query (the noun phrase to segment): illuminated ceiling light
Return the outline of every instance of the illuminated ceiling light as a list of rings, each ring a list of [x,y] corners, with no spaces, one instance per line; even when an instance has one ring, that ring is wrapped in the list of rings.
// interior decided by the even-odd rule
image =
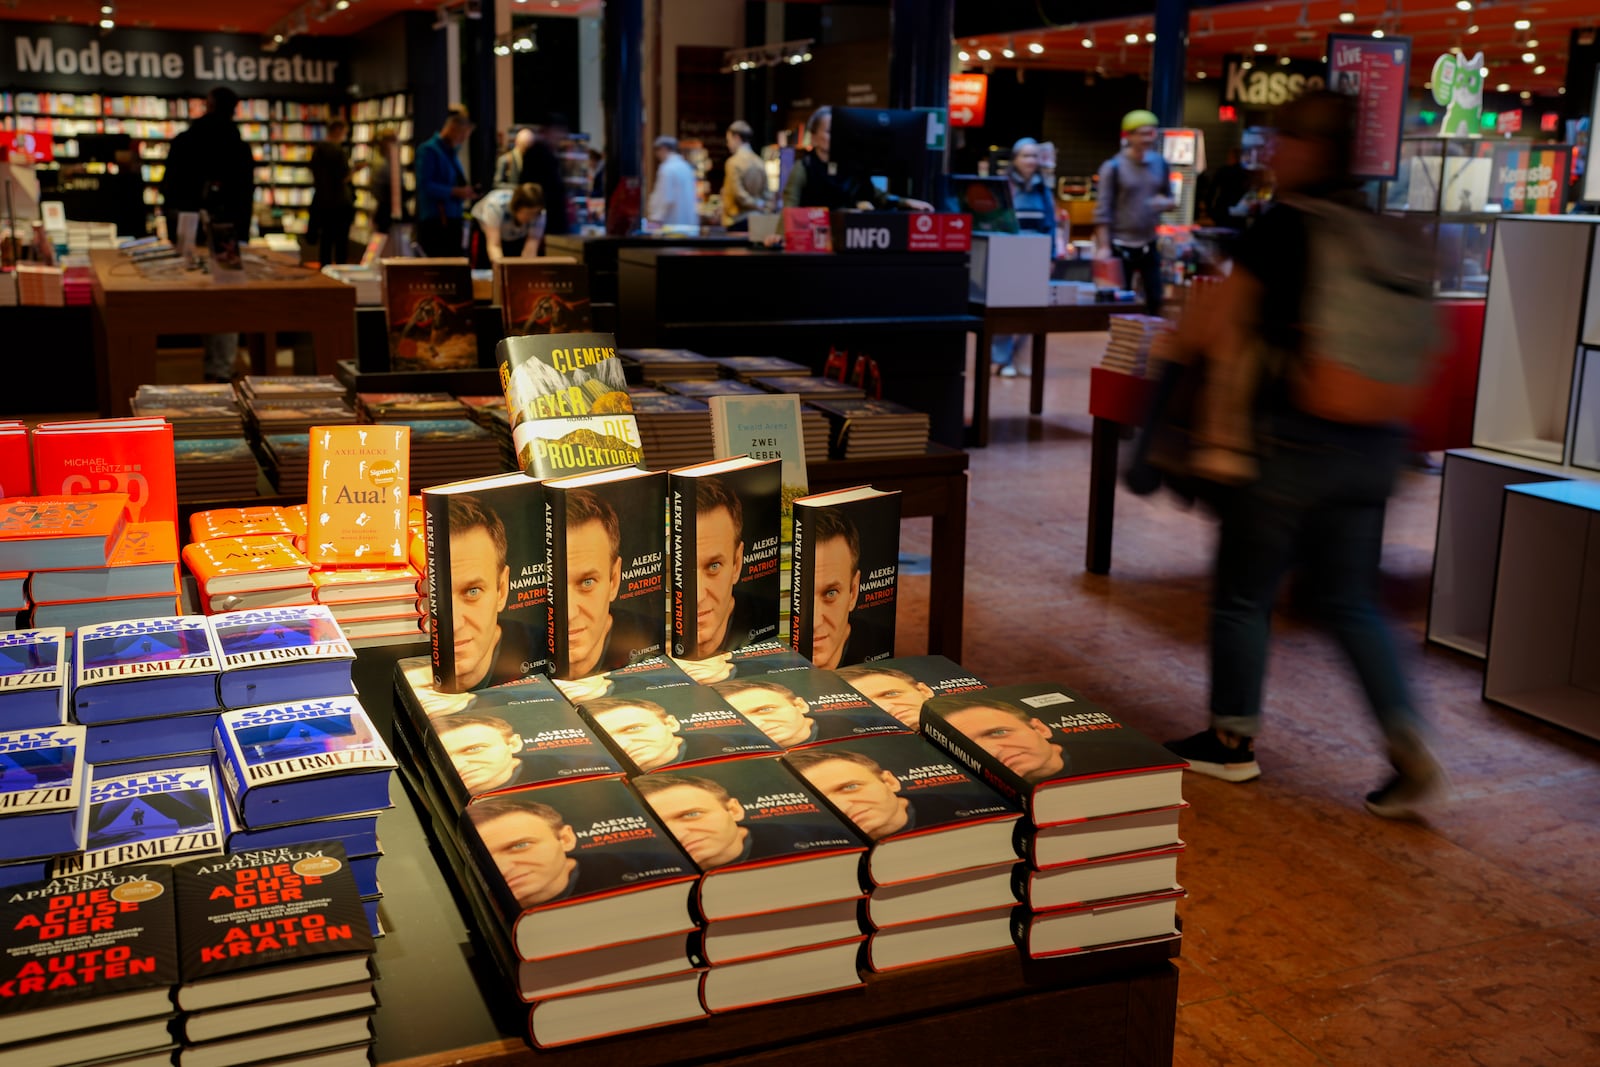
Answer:
[[[1465,12],[1471,11],[1474,7],[1472,0],[1457,0],[1456,5],[1455,5],[1457,9]]]
[[[1147,32],[1144,37],[1145,43],[1154,43],[1156,39],[1156,34],[1152,32]]]
[[[1340,11],[1338,18],[1340,23],[1347,25],[1353,23],[1356,17],[1355,13],[1350,11]]]
[[[1028,49],[1032,54],[1037,55],[1043,54],[1045,50],[1043,45],[1038,42],[1033,42],[1028,45]]]
[[[965,49],[958,52],[958,59],[963,62],[967,62],[971,60],[971,55]]]
[[[1280,57],[1278,61],[1281,66],[1287,66],[1291,64],[1292,60],[1290,56],[1285,55]]]
[[[1001,53],[1003,58],[1010,59],[1015,58],[1016,52],[1011,48],[1008,47],[1003,49]]]
[[[1480,77],[1487,78],[1490,72],[1488,67],[1484,67],[1480,69]]]
[[[509,46],[503,43],[495,44],[493,51],[495,55],[504,57],[510,55],[512,50]]]
[[[1469,35],[1473,35],[1478,33],[1480,28],[1477,24],[1472,24],[1467,27],[1466,32]]]
[[[1123,37],[1126,44],[1138,44],[1140,40],[1139,34],[1130,32]]]
[[[1534,49],[1538,47],[1539,43],[1538,39],[1530,39],[1525,42],[1525,48]]]
[[[104,4],[99,8],[102,15],[113,15],[113,8],[111,4]]]
[[[1498,92],[1508,92],[1511,86],[1507,83],[1498,83],[1494,89]]]
[[[1566,87],[1564,85],[1557,88],[1557,93],[1560,95],[1565,95],[1567,91]]]
[[[1267,44],[1262,41],[1256,41],[1252,47],[1254,52],[1258,53],[1263,53],[1267,51]]]
[[[1207,78],[1207,72],[1203,70],[1197,72],[1196,76],[1198,80],[1203,80]]]
[[[1535,53],[1531,52],[1523,52],[1520,59],[1526,64],[1531,64],[1535,63],[1537,58]]]
[[[335,7],[336,10],[341,11],[347,10],[350,6],[350,0],[336,0]]]
[[[273,42],[277,44],[282,44],[285,40],[284,34],[280,33],[275,33],[272,38]]]
[[[1090,37],[1084,37],[1081,41],[1082,48],[1089,49],[1094,48],[1094,40]]]
[[[99,19],[99,27],[107,30],[115,28],[115,22],[113,18],[107,17]]]
[[[1372,37],[1380,39],[1385,36],[1385,31],[1380,27],[1373,30],[1371,34]]]
[[[1521,31],[1525,31],[1531,28],[1531,21],[1527,19],[1518,19],[1513,23],[1514,29]]]
[[[1541,64],[1534,66],[1534,73],[1537,75],[1543,75],[1547,69],[1546,65]]]
[[[1242,70],[1248,70],[1253,69],[1253,62],[1249,60],[1245,60],[1240,65]]]
[[[1524,100],[1530,100],[1532,96],[1531,91],[1525,90],[1520,93],[1520,98]]]
[[[989,61],[993,56],[989,50],[980,48],[977,53],[978,58],[983,61]]]

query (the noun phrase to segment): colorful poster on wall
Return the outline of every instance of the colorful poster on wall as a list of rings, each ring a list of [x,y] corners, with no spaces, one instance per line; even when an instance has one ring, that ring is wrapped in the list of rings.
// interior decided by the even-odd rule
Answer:
[[[1566,195],[1569,147],[1565,146],[1516,144],[1497,146],[1495,154],[1493,195],[1499,204],[1499,210],[1506,213],[1541,214],[1559,213],[1564,210]]]
[[[1382,37],[1333,34],[1328,39],[1328,84],[1331,89],[1358,98],[1356,146],[1351,166],[1354,176],[1366,179],[1392,179],[1397,176],[1408,84],[1412,40],[1406,37]]]

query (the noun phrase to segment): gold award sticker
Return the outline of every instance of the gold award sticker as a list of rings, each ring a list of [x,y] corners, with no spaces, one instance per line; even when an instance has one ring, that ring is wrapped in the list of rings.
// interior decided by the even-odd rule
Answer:
[[[339,871],[343,866],[338,859],[330,856],[314,856],[304,858],[298,861],[292,866],[292,870],[297,874],[303,877],[327,877]]]
[[[393,460],[374,463],[369,470],[368,479],[375,485],[381,488],[387,487],[395,483],[399,476],[399,464]]]
[[[121,903],[141,903],[156,899],[164,893],[164,887],[158,883],[145,879],[139,879],[124,883],[113,888],[110,895],[115,900]]]

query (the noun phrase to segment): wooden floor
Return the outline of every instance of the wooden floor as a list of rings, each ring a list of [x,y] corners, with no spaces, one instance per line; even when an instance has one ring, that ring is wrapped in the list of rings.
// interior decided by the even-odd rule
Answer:
[[[1177,1064],[1296,1064],[1600,1064],[1600,745],[1482,701],[1480,663],[1424,646],[1422,638],[1438,490],[1436,475],[1408,473],[1390,510],[1384,568],[1398,633],[1456,791],[1454,803],[1427,826],[1387,822],[1364,812],[1360,798],[1386,776],[1371,719],[1335,646],[1320,634],[1281,616],[1275,625],[1265,732],[1256,745],[1263,778],[1238,786],[1189,774],[1181,878],[1186,887]],[[1188,735],[1206,722],[1205,602],[1213,526],[1168,498],[1137,499],[1119,491],[1113,572],[1100,579],[1082,571],[1089,443],[1086,376],[1104,344],[1104,334],[1053,338],[1045,417],[1028,419],[1025,378],[995,382],[993,446],[973,454],[964,663],[993,684],[1051,679],[1080,689],[1159,739]],[[908,577],[900,624],[902,655],[921,650],[926,578]],[[906,550],[926,552],[925,533],[912,522]]]

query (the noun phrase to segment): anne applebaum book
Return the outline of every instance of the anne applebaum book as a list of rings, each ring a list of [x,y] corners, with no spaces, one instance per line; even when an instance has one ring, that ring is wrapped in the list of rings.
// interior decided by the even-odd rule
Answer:
[[[163,522],[132,522],[127,525],[110,561],[103,567],[36,572],[30,582],[30,596],[34,603],[58,603],[98,599],[166,595],[171,596],[177,588],[178,547],[173,525]]]
[[[560,679],[575,679],[612,670],[629,662],[663,653],[666,637],[665,614],[665,473],[624,468],[546,482],[544,486],[544,534],[550,560],[546,609],[547,640],[553,676]]]
[[[424,489],[421,498],[428,568],[424,585],[435,686],[446,693],[474,690],[542,674],[548,667],[547,609],[548,585],[542,486],[519,471],[493,477],[454,482]]]
[[[33,1057],[11,1043],[31,1042],[84,1029],[111,1027],[141,1019],[158,1019],[152,1043],[112,1049],[115,1054],[170,1044],[165,1025],[173,1010],[171,993],[179,978],[172,867],[162,864],[135,864],[114,869],[67,875],[16,887],[4,892],[0,918],[0,1058],[15,1063],[66,1062]]]
[[[472,315],[474,301],[470,265],[466,258],[384,259],[381,263],[391,370],[438,370],[476,367],[479,361]]]
[[[0,571],[28,571],[82,567],[105,567],[111,560],[128,520],[129,497],[123,492],[93,495],[23,497],[0,500]]]
[[[222,660],[218,690],[222,707],[237,708],[355,694],[350,672],[356,655],[328,608],[318,605],[220,613],[209,619]]]
[[[922,734],[1005,795],[1020,803],[1031,822],[1041,828],[1080,819],[1167,807],[1181,803],[1181,772],[1187,764],[1157,743],[1071,691],[1048,683],[1031,683],[930,699],[923,707]]]
[[[58,857],[51,872],[55,876],[100,871],[129,863],[164,862],[223,852],[226,832],[222,804],[210,762],[196,762],[163,769],[127,772],[113,765],[93,768],[89,788],[87,840],[83,854]]]
[[[407,559],[408,528],[406,524],[409,471],[410,427],[401,423],[313,427],[310,436],[310,464],[308,490],[307,556],[315,566],[399,564]]]
[[[204,711],[217,707],[217,678],[221,662],[205,616],[172,616],[90,625],[77,630],[74,660],[76,673],[73,705],[77,721],[87,724]]]
[[[579,705],[578,711],[610,747],[630,776],[670,766],[688,767],[730,759],[781,754],[782,749],[713,690],[703,686],[681,686],[591,700]]]
[[[336,841],[248,851],[186,862],[175,869],[181,980],[176,999],[182,1010],[193,1011],[367,980],[374,944],[347,854]]]
[[[0,732],[0,863],[59,855],[83,849],[87,824],[83,814],[88,795],[88,768],[85,749],[85,727],[65,725],[46,728]]]
[[[172,426],[161,418],[114,418],[39,424],[32,432],[36,491],[41,495],[69,495],[123,493],[129,497],[130,522],[178,522],[176,474]]]
[[[781,591],[781,462],[740,457],[680,468],[669,473],[672,654],[692,661],[777,637]]]
[[[506,336],[584,333],[592,329],[586,266],[574,262],[535,258],[506,258],[497,263],[496,272]]]
[[[689,904],[700,872],[627,784],[617,778],[602,778],[526,790],[470,806],[462,816],[462,840],[470,864],[486,888],[491,903],[519,958],[537,960],[693,930]]]
[[[791,591],[791,646],[820,668],[831,669],[892,657],[894,649],[901,502],[899,492],[884,492],[866,486],[803,497],[794,501],[793,576]]]
[[[67,672],[67,651],[69,640],[63,627],[0,632],[0,731],[57,726],[67,722],[67,697],[71,680]]]
[[[854,827],[832,812],[803,780],[775,759],[741,759],[682,770],[671,768],[638,777],[631,783],[704,873],[696,897],[698,915],[708,922],[859,898],[863,895],[859,871],[868,842]]]
[[[251,828],[379,810],[389,807],[389,778],[397,763],[359,702],[353,696],[223,712],[216,727],[216,745],[223,780],[246,826]]]

